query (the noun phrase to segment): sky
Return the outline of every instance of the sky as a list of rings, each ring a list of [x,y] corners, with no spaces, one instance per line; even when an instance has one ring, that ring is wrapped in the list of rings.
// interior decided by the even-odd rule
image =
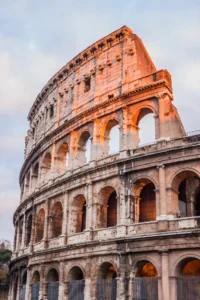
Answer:
[[[162,1],[158,0],[65,0],[0,0],[0,7],[0,152],[0,239],[9,239],[12,243],[14,231],[12,221],[12,216],[19,202],[20,191],[18,182],[19,172],[23,162],[24,141],[29,125],[27,119],[28,112],[41,89],[54,74],[73,57],[97,40],[126,24],[141,38],[157,69],[167,69],[172,75],[174,94],[174,105],[177,107],[186,131],[190,131],[200,129],[199,119],[200,109],[199,101],[200,95],[200,0],[189,1],[177,0]],[[146,130],[149,128],[146,121]]]

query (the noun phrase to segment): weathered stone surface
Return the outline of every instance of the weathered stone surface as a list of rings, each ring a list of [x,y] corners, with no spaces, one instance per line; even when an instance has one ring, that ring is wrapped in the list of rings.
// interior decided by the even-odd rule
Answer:
[[[142,276],[146,270],[150,273],[158,276],[158,300],[177,300],[176,276],[181,275],[185,263],[199,258],[199,210],[200,134],[187,137],[176,109],[172,103],[173,99],[170,73],[165,70],[157,71],[142,42],[130,29],[124,26],[86,49],[60,70],[47,84],[38,96],[29,113],[30,128],[26,139],[25,160],[20,173],[21,195],[21,202],[14,214],[15,236],[13,259],[10,268],[11,281],[9,300],[19,300],[23,283],[26,282],[26,300],[31,300],[32,283],[39,282],[40,288],[39,299],[47,299],[49,282],[59,281],[59,300],[67,300],[71,281],[79,279],[85,279],[85,300],[97,299],[97,280],[117,276],[117,300],[133,299],[133,286],[135,276]],[[154,113],[156,143],[141,147],[139,143],[139,121],[148,113]],[[119,126],[120,147],[118,152],[109,156],[110,144],[110,132],[115,125]],[[86,155],[86,146],[89,140],[91,150],[90,161]]]

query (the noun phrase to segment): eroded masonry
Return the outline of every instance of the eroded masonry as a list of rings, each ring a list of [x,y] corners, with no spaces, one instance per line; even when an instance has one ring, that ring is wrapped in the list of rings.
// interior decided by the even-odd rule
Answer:
[[[200,136],[196,133],[186,134],[173,100],[171,76],[167,70],[157,71],[140,38],[125,26],[91,45],[67,64],[48,82],[36,99],[29,113],[30,128],[26,137],[25,158],[20,174],[21,200],[13,218],[15,229],[14,250],[10,270],[11,283],[8,300],[145,300],[200,300],[200,245],[199,241],[200,227]],[[155,142],[148,145],[140,145],[139,123],[147,114],[151,114],[155,122]]]

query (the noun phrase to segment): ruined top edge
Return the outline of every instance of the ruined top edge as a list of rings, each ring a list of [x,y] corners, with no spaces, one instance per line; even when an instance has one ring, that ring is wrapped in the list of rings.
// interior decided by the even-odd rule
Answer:
[[[133,32],[130,28],[125,25],[119,29],[98,40],[94,43],[82,51],[72,59],[59,70],[46,84],[38,95],[32,106],[28,115],[28,120],[30,121],[35,108],[41,101],[41,100],[50,87],[58,83],[63,76],[63,74],[67,73],[70,68],[74,70],[74,68],[77,64],[76,61],[80,59],[84,54],[87,55],[87,53],[91,52],[95,47],[96,46],[103,44],[103,42],[107,42],[111,39],[121,34],[122,36],[126,34],[133,34]],[[70,66],[74,65],[73,66],[73,67]]]

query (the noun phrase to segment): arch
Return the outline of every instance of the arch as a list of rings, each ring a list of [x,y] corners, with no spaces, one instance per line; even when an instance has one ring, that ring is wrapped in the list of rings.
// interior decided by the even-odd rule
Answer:
[[[83,131],[80,135],[78,141],[78,150],[77,159],[79,163],[80,167],[81,166],[89,162],[91,158],[91,136],[89,132],[90,131]]]
[[[189,257],[186,257],[180,261],[179,262],[176,268],[176,272],[178,276],[177,281],[177,291],[178,299],[182,299],[186,295],[190,295],[191,299],[200,299],[200,260],[191,256],[187,256]]]
[[[60,171],[65,171],[67,168],[69,163],[68,159],[69,161],[69,150],[68,143],[64,142],[65,143],[61,144],[58,150],[57,155],[57,169]]]
[[[79,194],[75,196],[73,201],[71,205],[72,205],[72,213],[71,215],[72,219],[70,231],[71,229],[72,233],[76,233],[83,232],[86,228],[86,216],[87,212],[86,203],[86,199],[84,195],[83,194]]]
[[[113,279],[117,277],[117,270],[116,266],[111,263],[107,261],[105,262],[103,262],[100,266],[98,272],[98,278],[101,279]]]
[[[118,153],[120,149],[119,140],[120,142],[119,133],[119,123],[117,119],[115,118],[109,120],[101,127],[100,132],[100,138],[99,145],[103,146],[102,147],[102,157],[105,157],[112,154],[117,153]]]
[[[101,265],[98,272],[97,289],[97,298],[98,300],[103,299],[109,299],[116,300],[117,298],[117,284],[116,279],[117,275],[117,271],[116,267],[112,264],[108,262],[105,262],[101,264]]]
[[[153,182],[146,178],[144,178],[136,181],[133,185],[134,204],[135,210],[134,208],[135,216],[135,222],[144,222],[155,221],[156,219],[156,199],[155,186]]]
[[[100,190],[99,195],[99,199],[100,207],[98,217],[98,226],[102,228],[107,227],[112,227],[117,225],[117,194],[115,189],[111,186],[106,186]]]
[[[33,274],[32,279],[32,283],[39,283],[40,281],[40,274],[38,270],[36,270]]]
[[[133,114],[132,118],[131,123],[133,127],[133,131],[135,136],[134,139],[136,143],[136,145],[149,143],[155,141],[156,137],[157,138],[155,122],[155,118],[149,118],[150,116],[149,117],[150,114],[157,115],[154,108],[150,105],[144,105],[139,107],[137,111]]]
[[[27,219],[26,234],[26,246],[28,246],[31,240],[32,228],[32,215],[31,213]]]
[[[172,198],[172,202],[179,217],[184,217],[199,216],[200,214],[200,179],[197,172],[194,171],[196,170],[191,170],[186,169],[188,170],[182,170],[178,172],[175,173],[173,177],[171,182]]]
[[[43,159],[42,170],[42,175],[45,175],[50,172],[51,168],[51,162],[52,158],[50,153],[48,152],[46,153],[45,154]]]
[[[58,282],[59,280],[59,274],[58,272],[55,268],[51,268],[48,272],[47,277],[47,281],[50,282]]]
[[[37,184],[39,176],[39,162],[36,162],[33,168],[32,179],[31,186],[33,189],[37,187]]]
[[[156,268],[154,264],[148,260],[140,260],[139,262],[138,260],[135,266],[135,271],[136,277],[157,277],[158,275],[157,269]]]
[[[183,275],[182,272],[185,266],[189,263],[195,260],[196,261],[200,261],[200,255],[197,255],[193,253],[188,253],[184,255],[182,255],[182,256],[178,258],[174,264],[174,268],[172,272],[172,276],[174,273],[174,276],[179,276]]]
[[[84,278],[84,274],[82,270],[79,266],[73,266],[68,273],[68,281],[79,280],[83,280]]]
[[[37,271],[35,271],[32,278],[31,293],[31,295],[32,299],[37,300],[39,300],[40,283],[40,273]]]
[[[14,300],[17,300],[17,296],[19,281],[19,277],[17,276],[14,282],[14,290],[13,294],[14,296]]]
[[[44,232],[45,216],[45,210],[42,208],[41,208],[38,213],[37,217],[36,218],[36,228],[35,241],[36,243],[42,240],[44,236]]]
[[[59,288],[59,274],[55,268],[51,268],[48,272],[47,276],[48,288],[48,300],[58,300]]]
[[[63,208],[61,202],[57,201],[53,206],[51,213],[51,230],[50,234],[51,238],[55,238],[61,235],[62,231],[63,213]]]
[[[84,275],[82,271],[78,266],[75,266],[71,268],[68,274],[69,287],[68,294],[68,298],[69,300],[78,299],[84,299],[84,286],[85,288],[84,279]]]
[[[25,271],[22,277],[22,285],[20,295],[21,293],[21,300],[25,300],[26,290],[27,276],[27,271]]]

